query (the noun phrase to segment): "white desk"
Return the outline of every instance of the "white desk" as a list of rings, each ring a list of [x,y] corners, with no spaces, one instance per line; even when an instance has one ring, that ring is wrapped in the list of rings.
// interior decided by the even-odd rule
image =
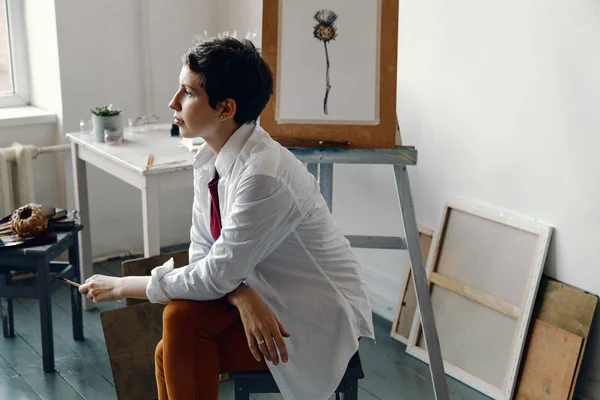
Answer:
[[[170,137],[170,126],[161,126],[161,130],[139,133],[125,133],[125,140],[122,144],[112,145],[95,142],[91,133],[70,133],[66,135],[71,142],[75,199],[75,207],[79,211],[84,228],[80,235],[80,257],[82,268],[82,281],[93,275],[91,247],[90,225],[86,169],[88,163],[139,189],[141,193],[143,220],[144,256],[147,257],[160,254],[159,229],[159,192],[193,186],[192,169],[193,153],[186,149],[179,147],[180,137]],[[153,155],[153,166],[146,171],[146,165],[149,153]],[[183,160],[181,163],[161,166],[160,164]],[[94,305],[86,301],[86,309],[91,309]]]

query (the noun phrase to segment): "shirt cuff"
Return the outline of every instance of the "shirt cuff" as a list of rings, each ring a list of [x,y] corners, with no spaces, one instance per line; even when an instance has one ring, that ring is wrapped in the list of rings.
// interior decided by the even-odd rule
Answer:
[[[166,294],[160,282],[164,275],[168,273],[174,269],[174,263],[173,258],[171,258],[161,266],[152,269],[151,273],[151,277],[146,288],[146,294],[150,302],[155,303],[166,304],[172,300],[166,295]]]

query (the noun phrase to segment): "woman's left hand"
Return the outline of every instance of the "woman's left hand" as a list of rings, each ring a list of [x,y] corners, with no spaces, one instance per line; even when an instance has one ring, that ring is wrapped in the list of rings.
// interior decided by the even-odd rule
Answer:
[[[115,301],[122,297],[120,291],[121,282],[123,278],[101,275],[94,275],[87,279],[79,288],[79,292],[85,295],[95,303]]]

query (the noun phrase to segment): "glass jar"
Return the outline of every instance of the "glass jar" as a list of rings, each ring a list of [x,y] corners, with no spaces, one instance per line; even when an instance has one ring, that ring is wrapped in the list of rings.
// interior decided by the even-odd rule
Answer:
[[[123,143],[123,130],[119,128],[120,129],[114,129],[110,128],[112,129],[105,129],[104,132],[104,142],[109,145],[112,145],[119,144]]]

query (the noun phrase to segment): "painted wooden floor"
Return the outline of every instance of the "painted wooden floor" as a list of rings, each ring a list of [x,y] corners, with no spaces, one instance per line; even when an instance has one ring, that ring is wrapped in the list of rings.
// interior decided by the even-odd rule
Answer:
[[[49,400],[116,400],[116,394],[99,316],[100,311],[123,305],[118,303],[99,304],[97,310],[84,312],[85,341],[79,342],[72,339],[69,292],[66,286],[53,295],[53,318],[56,373],[44,373],[42,369],[39,311],[37,299],[18,299],[14,304],[16,337],[7,339],[0,335],[0,400],[40,399]],[[428,366],[405,353],[405,346],[389,337],[391,323],[375,316],[377,342],[362,340],[360,354],[367,377],[360,383],[359,400],[417,400],[434,399]],[[448,377],[452,400],[482,400],[488,397]],[[96,273],[120,275],[120,264],[122,259],[95,264]],[[220,399],[233,399],[233,387],[231,382],[223,382]],[[279,395],[254,395],[256,400],[282,399]]]

